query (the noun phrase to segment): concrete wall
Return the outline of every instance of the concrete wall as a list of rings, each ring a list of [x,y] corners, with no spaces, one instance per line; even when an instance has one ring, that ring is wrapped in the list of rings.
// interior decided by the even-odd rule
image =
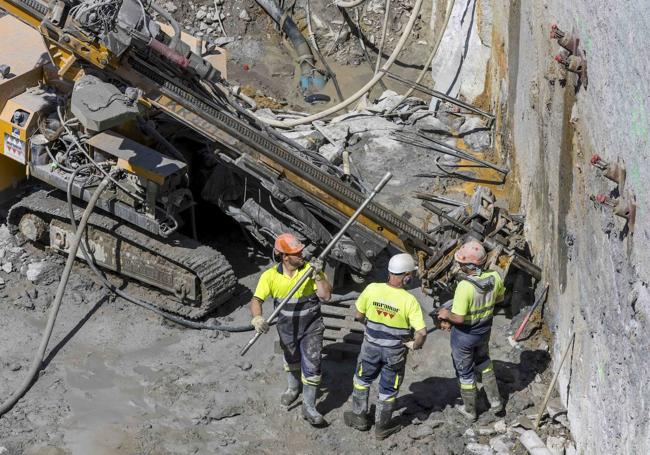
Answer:
[[[541,264],[551,288],[544,315],[554,335],[554,370],[573,332],[577,335],[574,347],[561,371],[559,389],[567,408],[579,454],[650,454],[650,297],[647,289],[650,278],[650,210],[650,142],[650,54],[646,47],[650,32],[650,17],[647,13],[648,1],[561,1],[557,0],[519,1],[492,0],[493,32],[489,70],[491,107],[500,114],[497,130],[502,156],[512,164],[521,188],[521,205],[527,216],[527,230],[536,261]],[[627,188],[635,194],[638,205],[634,235],[625,230],[625,221],[590,200],[590,194],[613,192],[615,184],[604,179],[588,161],[595,152],[606,160],[623,163],[627,170]],[[575,92],[576,75],[570,74],[564,87],[561,83],[565,76],[553,58],[560,48],[548,35],[553,22],[565,31],[578,33],[588,57],[589,85]]]

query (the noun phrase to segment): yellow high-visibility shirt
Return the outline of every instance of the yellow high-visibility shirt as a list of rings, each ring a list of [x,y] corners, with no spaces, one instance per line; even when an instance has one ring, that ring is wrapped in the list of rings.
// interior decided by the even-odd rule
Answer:
[[[505,293],[505,289],[503,281],[498,272],[494,271],[485,271],[479,276],[474,278],[481,281],[485,281],[489,278],[493,278],[494,282],[494,288],[487,292],[478,292],[475,286],[470,282],[466,280],[460,281],[457,286],[454,295],[451,311],[455,314],[460,316],[464,316],[464,324],[469,325],[484,325],[490,322],[493,314],[495,303],[503,297]]]
[[[307,264],[295,271],[294,275],[290,277],[284,273],[282,264],[278,264],[263,272],[258,282],[254,295],[258,300],[263,301],[270,297],[280,300],[286,296],[297,282],[308,270]],[[296,302],[303,298],[313,297],[316,293],[316,281],[312,278],[308,278],[294,294],[291,300]],[[324,274],[321,275],[326,278]]]
[[[365,315],[368,321],[380,324],[387,327],[402,329],[407,329],[411,328],[417,331],[426,328],[421,307],[415,296],[403,289],[390,286],[385,283],[371,283],[366,287],[357,300],[355,305],[357,310]]]

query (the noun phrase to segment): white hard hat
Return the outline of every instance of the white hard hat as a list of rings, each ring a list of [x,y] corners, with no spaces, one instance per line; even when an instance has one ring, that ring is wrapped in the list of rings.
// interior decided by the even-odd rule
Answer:
[[[388,266],[388,271],[391,273],[396,275],[414,271],[418,269],[413,258],[410,254],[405,253],[401,253],[393,256],[390,260]]]

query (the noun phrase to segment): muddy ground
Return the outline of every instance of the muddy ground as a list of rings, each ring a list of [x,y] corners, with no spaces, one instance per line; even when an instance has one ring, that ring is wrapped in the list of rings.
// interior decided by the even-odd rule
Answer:
[[[25,397],[0,420],[0,454],[58,455],[63,454],[227,454],[291,452],[301,454],[340,453],[488,454],[525,453],[516,441],[521,430],[513,426],[520,416],[534,414],[549,381],[549,338],[539,329],[525,343],[513,348],[506,338],[522,315],[512,316],[532,301],[532,290],[525,280],[512,278],[508,299],[495,318],[491,348],[496,371],[507,406],[505,416],[483,415],[476,424],[467,425],[452,408],[459,394],[450,357],[449,335],[434,330],[431,318],[426,319],[431,332],[424,349],[410,356],[396,414],[406,428],[382,443],[375,441],[373,433],[359,433],[343,425],[342,412],[348,409],[355,359],[329,349],[325,355],[323,381],[318,406],[330,426],[315,430],[300,418],[300,401],[287,411],[279,406],[279,396],[285,385],[281,356],[275,349],[276,333],[268,334],[243,358],[238,355],[251,333],[202,332],[184,329],[106,292],[82,263],[75,265],[48,351],[44,369]],[[37,349],[65,258],[28,245],[18,245],[3,225],[8,205],[0,207],[0,400],[8,396],[21,382]],[[225,47],[230,51],[229,73],[232,80],[270,97],[286,109],[317,109],[302,102],[296,91],[297,76],[290,51],[283,47],[270,21],[251,2],[199,2],[179,4],[174,13],[188,31],[201,31],[195,15],[202,5],[220,4],[227,36],[236,38]],[[223,218],[199,218],[201,239],[223,252],[236,270],[241,292],[214,316],[224,324],[247,325],[250,317],[246,305],[261,271],[269,266],[268,252],[252,250],[239,233],[239,228]],[[350,95],[372,74],[355,39],[349,37],[332,47],[330,63],[340,77],[345,95]],[[426,169],[432,157],[421,152],[410,156],[408,176],[397,175],[398,184],[382,200],[394,210],[403,213],[404,201],[395,196],[417,189],[438,189],[458,195],[472,191],[467,186],[409,179],[421,162]],[[429,49],[430,35],[422,23],[394,71],[413,78]],[[398,154],[380,160],[359,141],[359,163],[365,180],[370,182],[386,169],[407,163]],[[318,31],[320,47],[327,49],[337,34],[336,11],[329,2],[311,1],[316,14],[323,19]],[[392,49],[412,2],[395,2],[388,52]],[[363,29],[376,29],[382,16],[376,6],[384,2],[371,1]],[[128,291],[152,300],[162,297],[112,277],[115,284],[123,284]],[[544,426],[541,433],[563,437],[569,435],[561,421]],[[426,313],[433,303],[415,288]],[[388,80],[388,88],[401,92],[403,88]],[[373,278],[381,281],[386,277],[379,270]],[[215,23],[212,34],[221,38]],[[251,20],[242,19],[242,7]]]
[[[275,453],[282,451],[306,454],[331,453],[386,453],[393,450],[409,453],[461,454],[471,453],[518,453],[514,443],[519,432],[511,426],[522,414],[534,414],[533,404],[541,402],[547,380],[548,344],[539,332],[517,349],[505,339],[511,326],[508,308],[501,308],[495,322],[490,346],[502,392],[508,402],[506,416],[483,415],[476,424],[466,425],[452,408],[458,395],[450,354],[448,334],[432,330],[424,349],[410,356],[406,376],[398,402],[398,417],[406,428],[384,442],[376,442],[372,432],[363,434],[347,428],[341,418],[351,392],[354,358],[342,358],[334,350],[325,355],[323,381],[318,407],[330,425],[324,429],[314,429],[300,418],[300,402],[287,411],[277,402],[284,385],[281,356],[274,349],[275,332],[265,336],[243,359],[238,352],[252,334],[191,331],[162,321],[160,317],[107,294],[92,278],[87,266],[78,263],[74,269],[40,377],[25,396],[10,412],[0,419],[0,446],[9,454],[102,454]],[[40,340],[64,258],[26,245],[18,246],[3,226],[0,230],[1,281],[0,342],[2,349],[0,396],[4,398],[21,383]],[[210,243],[221,248],[241,273],[241,292],[218,319],[225,324],[248,324],[249,316],[246,306],[259,273],[269,264],[264,257],[241,255],[248,248],[235,234]],[[431,302],[418,293],[425,312],[430,310]],[[554,433],[566,431],[558,424],[546,428]],[[519,288],[512,297],[527,296],[526,288]],[[503,451],[491,452],[490,443]]]

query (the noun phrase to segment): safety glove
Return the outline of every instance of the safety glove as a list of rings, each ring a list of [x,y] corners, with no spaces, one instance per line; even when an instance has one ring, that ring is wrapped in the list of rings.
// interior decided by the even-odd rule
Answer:
[[[321,277],[322,273],[324,269],[324,265],[323,261],[317,258],[315,258],[310,261],[311,268],[313,269],[313,275],[311,276],[317,277]]]
[[[255,329],[256,333],[264,333],[268,332],[269,328],[269,325],[263,316],[259,315],[252,318],[251,323]]]

